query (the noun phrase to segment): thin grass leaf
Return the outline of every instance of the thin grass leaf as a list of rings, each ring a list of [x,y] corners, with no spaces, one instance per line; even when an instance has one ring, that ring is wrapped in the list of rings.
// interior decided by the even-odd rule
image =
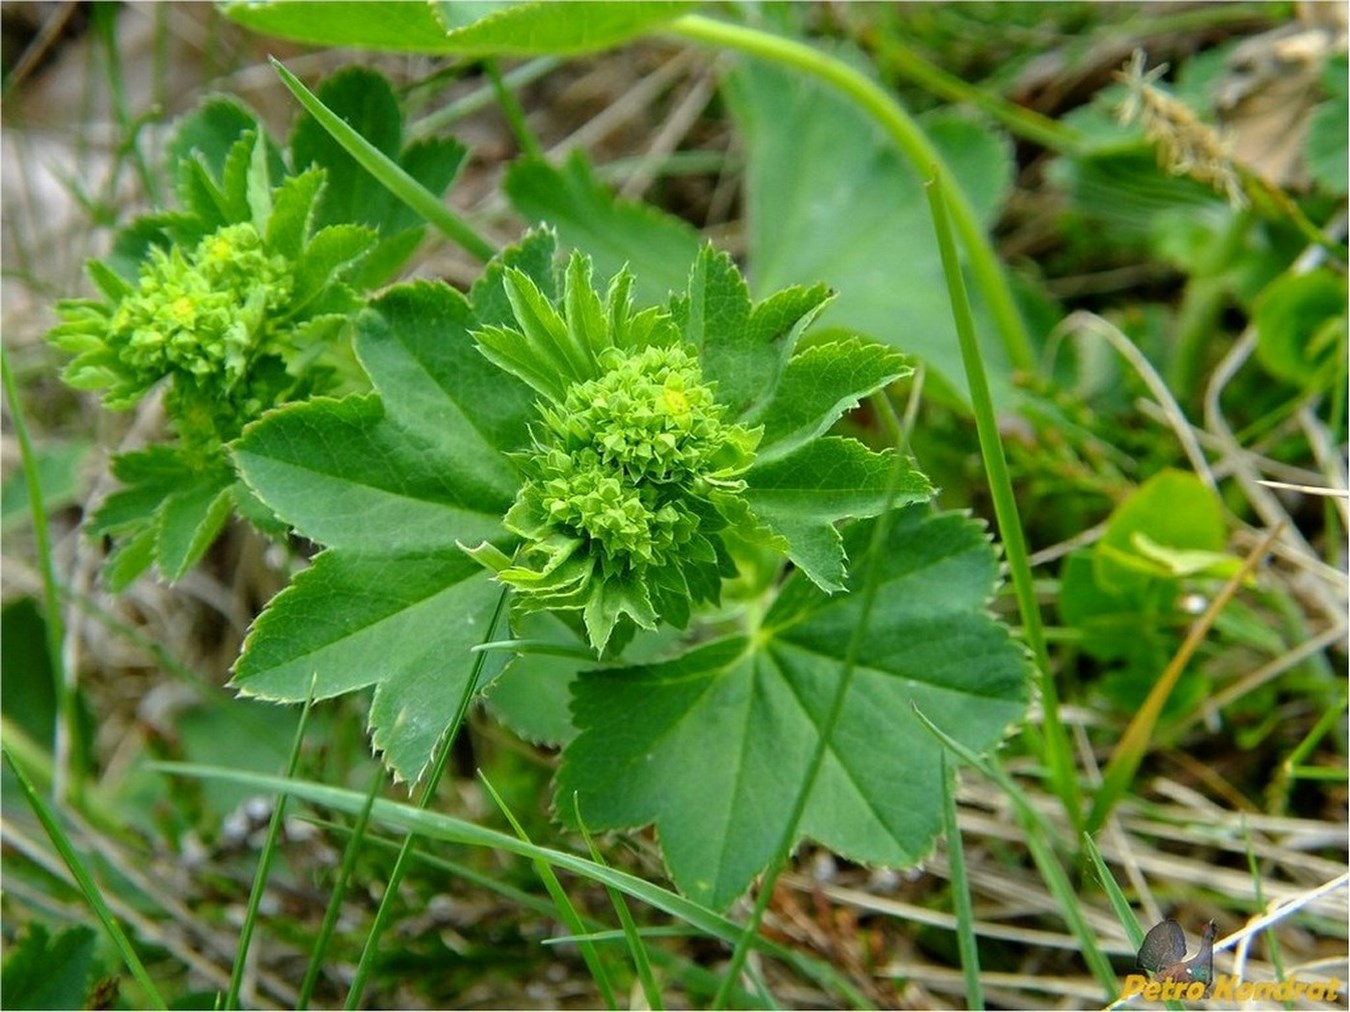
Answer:
[[[576,647],[545,640],[514,639],[496,641],[479,645],[472,648],[473,652],[508,651],[514,654],[526,655],[563,657],[585,662],[594,662],[595,656],[594,651],[584,647]]]
[[[1128,900],[1114,878],[1090,834],[1084,833],[1082,838],[1084,851],[1089,858],[1106,893],[1109,903],[1125,931],[1132,947],[1137,949],[1142,945],[1145,935]]]
[[[1278,538],[1284,526],[1279,524],[1249,553],[1239,570],[1235,572],[1190,629],[1186,637],[1132,719],[1103,772],[1101,784],[1094,797],[1086,826],[1087,832],[1095,832],[1103,823],[1128,788],[1149,745],[1164,706],[1187,664],[1224,608]]]
[[[497,59],[486,59],[484,65],[499,106],[509,125],[524,157],[542,160],[546,157],[543,148],[534,132],[530,129],[524,111],[506,79],[502,76]]]
[[[330,893],[330,897],[296,1004],[298,1010],[306,1009],[322,969],[324,958],[341,910],[342,900],[356,860],[364,840],[372,806],[385,777],[384,769],[377,767],[367,794],[367,800],[351,830],[337,878]]]
[[[3,377],[4,393],[20,452],[42,585],[47,650],[52,673],[53,691],[58,718],[55,730],[52,799],[59,804],[68,799],[79,807],[83,786],[83,777],[72,759],[84,754],[73,685],[68,683],[63,646],[64,624],[60,601],[61,590],[56,573],[47,513],[39,477],[39,468],[27,427],[18,391],[5,348],[0,345],[0,373]]]
[[[1083,833],[1083,848],[1093,865],[1098,878],[1102,884],[1112,908],[1125,931],[1132,947],[1137,950],[1143,945],[1145,935],[1126,897],[1114,878],[1090,835]],[[1163,1005],[1171,1012],[1179,1012],[1184,1009],[1184,1004],[1174,1000],[1166,1000]]]
[[[1082,800],[1068,736],[1060,719],[1057,689],[1049,660],[1029,558],[1016,499],[1001,441],[997,420],[975,333],[972,315],[948,217],[945,176],[936,166],[934,178],[926,185],[973,408],[981,454],[1023,626],[1023,634],[1034,655],[1044,715],[1044,736],[1038,743],[1051,774],[1051,783],[1076,830],[1082,827]]]
[[[944,818],[952,891],[954,913],[956,917],[958,949],[965,983],[967,1007],[972,1010],[983,1010],[985,1006],[980,974],[978,947],[974,926],[974,917],[965,865],[963,844],[957,817],[955,777],[948,777],[945,752],[941,764],[941,778],[944,796]]]
[[[330,110],[279,61],[273,58],[272,65],[286,86],[306,109],[355,160],[394,195],[444,234],[480,260],[486,262],[496,253],[495,248],[435,196],[398,165],[377,149],[348,124]]]
[[[164,1010],[167,1006],[141,961],[129,939],[112,913],[88,870],[77,854],[53,810],[34,788],[26,773],[5,747],[0,747],[0,751],[13,772],[21,791],[71,874],[78,884],[88,904],[100,921],[130,972],[144,990],[150,1004],[154,1009]]]
[[[1143,944],[1145,935],[1126,897],[1111,873],[1090,834],[1083,833],[1083,845],[1106,892],[1112,908],[1125,931],[1132,947],[1138,950]],[[1185,1006],[1179,1001],[1168,999],[1162,1003],[1171,1012],[1183,1012]]]
[[[588,859],[521,841],[513,836],[416,806],[377,798],[371,819],[391,828],[445,842],[504,851],[530,860],[543,859],[553,866],[614,887],[629,896],[673,916],[706,935],[733,944],[742,934],[741,926],[684,896],[617,869],[596,865]],[[162,762],[148,764],[148,768],[171,774],[239,783],[260,791],[286,791],[313,804],[355,814],[365,805],[365,794],[308,781],[295,781],[236,769],[184,763]],[[861,1009],[872,1005],[843,974],[827,963],[758,936],[753,944],[764,953],[782,961],[817,984]]]
[[[288,797],[285,793],[278,795],[272,812],[264,845],[261,851],[250,893],[242,926],[228,990],[224,1000],[223,1009],[230,1010],[238,1008],[243,979],[252,938],[257,922],[260,905],[278,842]],[[293,777],[297,768],[312,706],[317,673],[311,681],[310,693],[303,707],[292,744],[285,775],[287,779]]]
[[[445,875],[464,880],[497,894],[523,909],[551,917],[556,912],[552,902],[517,888],[502,880],[502,876],[483,873],[465,864],[449,860],[414,848],[413,857],[427,867]],[[649,951],[653,961],[671,970],[670,978],[690,992],[712,995],[720,983],[721,977],[678,955],[657,947]],[[704,937],[704,933],[693,927],[668,926],[639,929],[641,936],[651,938],[661,937],[688,938]],[[618,941],[626,937],[621,930],[599,928],[600,922],[592,918],[584,918],[589,929],[582,939],[600,942]],[[351,833],[351,827],[326,820],[314,818],[309,821],[328,832],[339,834]],[[376,836],[368,836],[367,841],[374,847],[396,850],[401,844]],[[754,998],[746,991],[737,991],[733,996],[739,1004],[753,1008]],[[576,941],[570,934],[543,939],[542,945],[554,945]]]
[[[1094,935],[1082,914],[1079,898],[1057,858],[1049,841],[1050,833],[1022,791],[996,763],[988,762],[946,733],[915,706],[916,716],[943,744],[963,760],[999,785],[1013,803],[1026,836],[1027,846],[1050,892],[1057,902],[1068,926],[1078,939],[1084,960],[1102,986],[1108,1002],[1119,993],[1118,982],[1109,961],[1098,945]]]
[[[1267,909],[1267,902],[1264,894],[1263,877],[1256,858],[1250,824],[1244,815],[1240,817],[1248,866],[1252,879],[1257,909]],[[1266,933],[1267,948],[1270,960],[1275,972],[1276,981],[1284,981],[1286,977],[1281,949],[1276,933],[1272,931]],[[1294,1008],[1292,1000],[1285,1000],[1283,1004],[1288,1009]]]
[[[649,1006],[655,1012],[659,1012],[664,1008],[661,992],[652,974],[651,963],[640,932],[620,892],[611,886],[605,888],[620,920],[638,976]],[[593,860],[596,864],[605,865],[602,855],[594,843],[581,815],[577,798],[574,792],[573,805],[577,824]]]
[[[542,941],[546,945],[556,945],[572,943],[580,941],[611,942],[626,941],[629,936],[624,928],[591,931],[581,936],[563,935],[553,936]],[[643,938],[691,938],[698,937],[698,933],[690,929],[672,926],[660,927],[637,928],[636,933]]]
[[[371,926],[346,999],[345,1008],[351,1011],[361,1004],[383,931],[392,913],[399,885],[409,866],[416,834],[410,831],[403,843]],[[476,695],[487,654],[478,653],[453,718],[443,734],[437,758],[418,803],[419,809],[425,810],[434,797],[447,765],[454,740],[469,706]],[[498,597],[493,616],[487,626],[486,637],[493,637],[504,614],[508,593],[505,587]]]
[[[552,868],[543,860],[534,860],[534,864],[538,874],[554,902],[556,909],[575,937],[579,937],[585,933],[585,926],[582,918]],[[608,1009],[616,1009],[618,1005],[609,975],[599,954],[590,942],[579,942],[578,948]],[[480,769],[479,779],[520,840],[527,843],[532,842],[523,827]]]

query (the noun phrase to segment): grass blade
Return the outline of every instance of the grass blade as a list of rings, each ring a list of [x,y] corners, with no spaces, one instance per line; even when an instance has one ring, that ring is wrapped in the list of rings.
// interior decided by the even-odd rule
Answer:
[[[980,974],[978,947],[974,929],[974,916],[965,866],[963,844],[957,817],[955,778],[947,775],[946,752],[941,757],[940,772],[944,796],[944,823],[951,879],[954,913],[956,917],[958,949],[965,981],[967,1009],[982,1011],[985,1007]]]
[[[945,177],[940,171],[926,186],[977,426],[978,438],[1002,541],[1027,642],[1035,658],[1044,717],[1043,751],[1051,777],[1051,783],[1075,829],[1082,829],[1082,800],[1068,736],[1060,719],[1058,695],[1050,663],[1026,543],[994,409],[974,329],[974,324],[948,215]]]
[[[556,912],[552,902],[510,885],[498,876],[482,872],[468,865],[414,848],[412,857],[425,866],[442,874],[462,879],[496,894],[525,909],[550,917]],[[720,976],[692,961],[658,947],[648,951],[654,963],[670,968],[670,979],[678,981],[689,991],[712,996],[721,982]],[[639,929],[643,937],[700,937],[703,933],[693,926],[671,926]],[[602,928],[600,922],[591,917],[584,917],[589,933],[581,937],[595,941],[614,941],[625,937],[621,931]],[[352,827],[316,818],[311,820],[317,826],[336,834],[350,833]],[[369,834],[367,840],[371,846],[396,851],[400,843]],[[738,1003],[753,1008],[755,999],[747,992],[739,989],[733,996]],[[571,935],[545,940],[544,944],[574,941]]]
[[[222,1007],[228,1010],[237,1009],[249,950],[256,925],[261,901],[278,841],[288,798],[286,794],[280,793],[273,808],[264,845],[261,851],[250,893],[242,926],[228,990]],[[300,716],[287,765],[286,779],[293,777],[297,768],[313,701],[317,670],[312,677],[309,692]]]
[[[372,806],[385,776],[384,770],[377,767],[367,795],[367,800],[351,830],[343,858],[315,944],[296,1004],[298,1011],[307,1008],[322,968],[324,957],[338,919],[347,884],[364,840]]]
[[[439,230],[481,261],[488,261],[494,254],[496,249],[442,202],[387,156],[373,146],[358,132],[324,105],[314,94],[279,61],[273,58],[272,65],[286,86],[304,107],[354,159],[392,193]]]
[[[600,865],[576,855],[520,841],[517,837],[414,805],[377,798],[370,817],[379,824],[411,834],[451,843],[499,850],[532,860],[541,859],[556,867],[617,888],[626,895],[677,918],[706,935],[734,944],[743,932],[741,926],[685,897],[623,871]],[[249,786],[260,791],[286,791],[311,803],[355,815],[365,804],[365,794],[314,782],[292,780],[230,768],[174,762],[156,762],[147,766],[163,772],[206,779],[220,779]],[[756,948],[790,966],[857,1008],[871,1007],[867,999],[837,969],[822,961],[759,936],[752,940]]]
[[[0,373],[3,377],[3,388],[20,453],[33,527],[35,544],[42,584],[47,649],[51,666],[54,694],[58,719],[55,727],[52,793],[54,801],[59,804],[68,797],[79,805],[83,778],[72,759],[83,754],[73,683],[68,682],[64,652],[64,624],[47,515],[34,452],[6,349],[0,345]]]
[[[27,775],[6,748],[0,747],[0,751],[13,772],[24,796],[68,869],[78,884],[86,900],[121,955],[125,964],[145,992],[152,1007],[159,1010],[166,1010],[166,1004],[142,963],[129,939],[112,913],[89,872],[75,851],[53,810],[34,788]]]
[[[1084,833],[1082,839],[1084,851],[1088,856],[1101,883],[1113,910],[1125,931],[1132,947],[1138,949],[1142,944],[1146,934],[1140,926],[1132,908],[1110,871],[1090,834]]]
[[[587,933],[583,919],[570,899],[550,864],[537,858],[533,863],[541,879],[554,902],[557,911],[573,934],[578,940]],[[599,990],[607,1008],[616,1009],[618,1005],[609,976],[594,945],[588,941],[578,941],[577,946]],[[526,843],[532,842],[525,830],[480,769],[479,779],[520,840]]]
[[[344,1007],[350,1011],[361,1004],[383,930],[391,915],[399,886],[409,866],[416,834],[410,831],[404,840],[365,943]],[[455,714],[444,734],[435,764],[419,800],[419,808],[425,810],[434,797],[449,760],[454,740],[477,690],[487,655],[479,652]],[[488,642],[495,635],[504,613],[508,596],[507,588],[503,588],[484,635]]]
[[[1024,794],[1006,773],[994,762],[988,762],[947,734],[915,706],[916,716],[947,748],[1000,786],[1012,802],[1024,831],[1028,848],[1048,889],[1057,902],[1068,926],[1079,940],[1083,958],[1102,986],[1108,1002],[1120,992],[1115,973],[1082,914],[1079,898],[1059,862],[1049,841],[1049,833]]]
[[[1125,931],[1132,947],[1137,950],[1142,946],[1145,935],[1126,897],[1115,880],[1090,834],[1083,833],[1083,849],[1088,856],[1103,887],[1113,910]],[[1166,1000],[1163,1005],[1171,1012],[1180,1012],[1185,1006],[1174,1000]]]
[[[620,920],[648,1006],[655,1012],[661,1012],[663,1005],[661,991],[652,974],[651,964],[642,936],[620,892],[611,886],[605,886],[606,890]],[[582,819],[577,796],[574,792],[573,803],[575,818],[592,859],[596,864],[605,865],[603,857],[594,843]]]

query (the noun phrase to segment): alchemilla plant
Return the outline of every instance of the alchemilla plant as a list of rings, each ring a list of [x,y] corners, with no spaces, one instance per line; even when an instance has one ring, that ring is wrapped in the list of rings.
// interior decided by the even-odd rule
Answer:
[[[63,374],[69,384],[80,389],[106,389],[104,403],[117,410],[130,408],[161,381],[167,384],[166,407],[186,450],[203,455],[216,454],[262,411],[309,391],[325,389],[333,380],[305,360],[324,350],[315,345],[360,304],[339,279],[374,244],[374,233],[367,229],[325,230],[312,242],[303,234],[280,236],[281,229],[305,223],[311,207],[287,208],[296,201],[313,202],[321,177],[315,173],[290,178],[274,195],[285,211],[283,221],[270,229],[271,220],[231,222],[205,235],[193,248],[151,246],[133,287],[107,269],[95,270],[109,301],[66,301],[57,306],[63,322],[50,334],[54,345],[76,355]],[[253,201],[270,200],[264,171],[253,176]],[[251,145],[266,158],[263,141]]]
[[[931,485],[909,455],[836,432],[846,413],[910,371],[899,351],[842,331],[812,331],[834,296],[824,285],[790,285],[757,301],[731,258],[706,244],[694,255],[680,289],[659,300],[626,268],[600,280],[585,249],[562,256],[547,224],[493,257],[467,295],[438,280],[395,284],[372,296],[415,248],[420,220],[364,172],[314,119],[303,120],[283,153],[237,104],[214,101],[186,121],[170,147],[182,208],[135,222],[92,275],[104,299],[66,302],[52,340],[73,355],[66,379],[123,409],[162,388],[173,439],[114,459],[123,484],[89,525],[120,540],[107,575],[121,586],[153,563],[171,579],[190,568],[236,510],[273,537],[299,534],[322,548],[252,624],[232,682],[243,694],[290,703],[371,688],[371,741],[397,778],[419,782],[464,709],[478,698],[522,737],[562,746],[556,812],[593,829],[656,825],[674,881],[693,898],[723,908],[771,861],[786,836],[808,835],[857,860],[904,865],[923,856],[941,825],[939,745],[915,716],[916,708],[977,750],[996,742],[1024,707],[1024,654],[985,609],[997,581],[997,561],[983,527],[960,515],[933,513]],[[318,101],[347,127],[378,138],[377,152],[424,192],[444,189],[465,152],[451,141],[402,146],[399,110],[387,83],[368,71],[345,71],[321,87]]]
[[[931,486],[908,458],[829,431],[847,410],[907,371],[897,351],[852,337],[805,343],[800,338],[831,298],[823,286],[788,288],[756,303],[730,258],[705,246],[683,290],[662,306],[636,307],[627,271],[596,292],[590,259],[576,251],[558,271],[553,233],[538,230],[493,260],[467,298],[443,283],[398,284],[373,301],[357,322],[355,349],[376,393],[286,406],[248,427],[232,455],[250,490],[299,532],[326,547],[256,622],[235,672],[235,686],[250,695],[291,701],[370,686],[373,742],[399,777],[419,780],[463,701],[483,691],[495,714],[526,737],[565,745],[557,811],[594,829],[657,823],[673,875],[686,892],[714,905],[729,904],[771,857],[822,724],[858,612],[862,571],[879,586],[851,695],[803,830],[858,859],[901,864],[921,856],[939,827],[938,745],[917,723],[910,701],[978,747],[997,739],[1022,706],[1026,662],[1003,628],[984,611],[998,568],[982,528],[958,515],[931,515]],[[875,516],[894,511],[881,552],[864,562]],[[879,742],[906,758],[901,777]]]
[[[238,483],[224,448],[268,409],[320,393],[366,388],[367,382],[350,353],[350,323],[363,303],[363,289],[387,277],[412,251],[423,230],[342,152],[312,120],[301,120],[285,153],[270,140],[253,114],[231,99],[212,99],[184,120],[168,143],[165,171],[175,180],[179,207],[138,218],[117,236],[110,257],[87,265],[102,298],[62,300],[49,341],[72,356],[62,375],[72,387],[102,391],[104,405],[119,411],[133,408],[153,391],[162,390],[172,440],[114,457],[113,470],[125,487],[112,495],[90,522],[91,532],[118,539],[106,573],[113,588],[123,587],[153,563],[169,579],[177,579],[202,556],[233,511],[279,533],[271,514]],[[397,128],[385,138],[392,155],[399,155],[401,115],[387,82],[377,74],[355,68],[333,76],[322,90],[334,107],[376,114]],[[455,142],[434,142],[403,153],[429,186],[445,188],[465,152]],[[357,206],[362,192],[379,196]]]

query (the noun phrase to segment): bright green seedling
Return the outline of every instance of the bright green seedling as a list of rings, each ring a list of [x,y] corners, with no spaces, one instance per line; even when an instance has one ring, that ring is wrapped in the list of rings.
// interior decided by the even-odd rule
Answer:
[[[980,525],[957,515],[932,516],[929,483],[911,462],[828,432],[845,412],[907,371],[895,350],[854,338],[804,344],[800,337],[830,299],[823,286],[789,288],[755,304],[731,259],[706,247],[667,306],[635,307],[633,278],[621,270],[598,294],[588,258],[575,253],[559,273],[551,232],[534,232],[493,261],[467,298],[444,284],[421,282],[391,288],[359,318],[356,351],[378,394],[293,404],[248,427],[233,456],[252,491],[294,529],[327,547],[254,624],[234,677],[242,693],[278,700],[303,701],[315,671],[317,698],[373,686],[372,739],[398,777],[421,777],[486,646],[493,663],[480,675],[495,713],[529,737],[566,744],[558,807],[598,829],[657,823],[673,875],[685,892],[715,906],[726,906],[772,858],[858,620],[857,573],[875,515],[900,506],[874,575],[880,586],[851,696],[799,831],[862,860],[902,864],[922,857],[942,823],[938,748],[913,720],[912,699],[975,749],[992,746],[1024,708],[1025,656],[985,608],[996,584],[997,560]],[[511,595],[506,623],[495,621],[502,592]]]
[[[1183,608],[1184,594],[1213,590],[1240,568],[1241,560],[1224,553],[1226,526],[1218,497],[1193,474],[1165,469],[1147,481],[1113,511],[1102,537],[1092,549],[1071,553],[1063,570],[1060,609],[1062,620],[1081,634],[1082,650],[1107,668],[1099,683],[1100,691],[1125,712],[1137,710],[1177,648],[1183,632],[1196,617]],[[1182,678],[1165,712],[1171,715],[1187,712],[1208,693],[1208,680],[1193,669]]]
[[[362,302],[361,289],[384,280],[410,255],[423,229],[313,124],[302,120],[286,154],[270,141],[254,116],[232,100],[214,99],[183,121],[169,145],[166,170],[176,181],[180,209],[140,218],[117,236],[111,257],[88,266],[102,298],[59,302],[60,323],[48,338],[73,358],[63,376],[75,388],[102,391],[106,406],[124,411],[160,388],[175,441],[116,456],[111,467],[125,488],[112,495],[90,522],[91,533],[116,536],[122,544],[108,566],[111,585],[120,589],[155,562],[163,575],[175,580],[200,558],[235,508],[266,527],[270,516],[237,482],[224,448],[248,423],[275,406],[326,391],[351,390],[367,384],[344,338]],[[357,70],[334,75],[322,90],[330,103],[348,114],[397,156],[401,148],[401,115],[389,84],[372,72]],[[426,183],[443,191],[461,161],[465,149],[452,142],[435,142],[401,152]]]

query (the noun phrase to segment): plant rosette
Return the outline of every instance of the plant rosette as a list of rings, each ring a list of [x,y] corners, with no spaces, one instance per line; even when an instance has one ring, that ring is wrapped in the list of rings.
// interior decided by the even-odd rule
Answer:
[[[391,287],[359,317],[354,348],[377,394],[315,399],[268,413],[232,447],[237,467],[254,494],[290,526],[326,547],[253,624],[232,683],[245,695],[296,703],[375,686],[369,714],[373,745],[400,779],[419,780],[465,698],[484,691],[495,714],[525,737],[566,746],[557,784],[560,816],[600,829],[657,823],[672,876],[686,893],[714,906],[727,906],[772,858],[860,618],[861,581],[877,586],[850,693],[800,831],[858,860],[903,865],[923,857],[941,824],[940,746],[915,718],[915,707],[975,749],[991,747],[1025,709],[1025,654],[986,609],[997,582],[998,561],[983,527],[963,516],[931,512],[931,486],[909,459],[828,432],[845,411],[908,371],[897,351],[855,338],[803,344],[799,338],[831,298],[824,286],[787,288],[755,304],[730,258],[706,246],[668,306],[634,309],[626,271],[595,292],[589,259],[575,252],[560,273],[551,232],[538,231],[497,257],[466,297],[443,283],[417,282]],[[863,559],[875,516],[895,508],[880,556]]]
[[[87,265],[102,299],[69,299],[56,305],[61,322],[48,334],[51,344],[73,356],[62,376],[75,389],[102,391],[105,406],[125,411],[159,388],[176,441],[114,456],[111,469],[126,487],[110,496],[89,524],[91,534],[116,536],[121,543],[106,572],[113,589],[121,589],[154,562],[168,579],[177,579],[200,558],[235,508],[264,527],[278,525],[236,480],[224,447],[269,408],[322,392],[365,387],[366,381],[344,338],[363,301],[359,290],[405,260],[422,231],[391,213],[348,217],[353,190],[380,190],[373,180],[363,185],[317,127],[301,120],[288,153],[295,172],[252,114],[230,99],[212,99],[180,123],[168,146],[167,170],[175,180],[180,209],[139,218],[117,236],[110,258]],[[396,133],[384,140],[397,151],[402,119],[388,82],[369,71],[346,72],[331,77],[323,91],[338,107],[352,107],[359,98],[394,110]],[[424,176],[445,188],[464,154],[461,145],[435,145]]]

